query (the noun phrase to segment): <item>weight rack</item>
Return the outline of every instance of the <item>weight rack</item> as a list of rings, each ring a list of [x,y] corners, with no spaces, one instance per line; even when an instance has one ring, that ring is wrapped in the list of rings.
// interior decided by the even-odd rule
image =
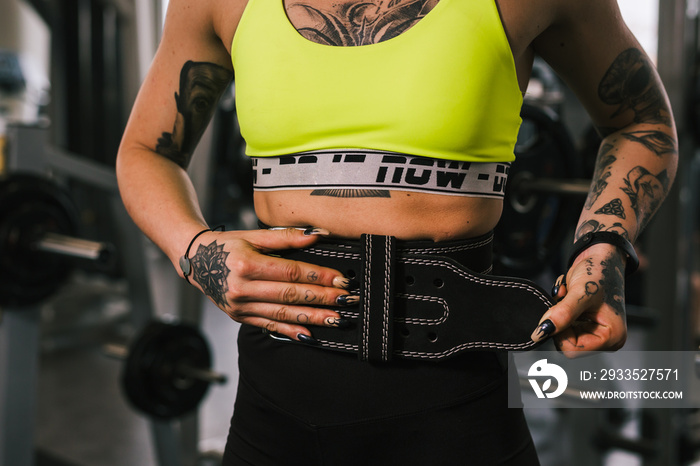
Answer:
[[[169,290],[176,290],[178,309],[169,312],[178,320],[197,326],[200,322],[202,302],[201,297],[194,288],[186,286],[175,274],[156,270],[148,252],[154,248],[133,223],[126,212],[119,196],[114,170],[50,145],[48,128],[38,125],[15,124],[7,127],[8,150],[5,169],[10,173],[22,173],[41,177],[54,176],[57,180],[72,179],[103,189],[109,198],[112,214],[117,220],[119,242],[116,246],[124,263],[128,287],[128,297],[131,304],[130,322],[134,329],[142,329],[156,317],[168,314],[157,310],[152,294],[154,287],[165,287]],[[6,305],[0,308],[0,465],[29,466],[34,465],[36,401],[39,366],[40,338],[40,301],[22,305]],[[195,463],[198,456],[198,419],[194,413],[178,419],[165,419],[149,418],[150,429],[158,464],[176,466]],[[89,252],[95,246],[91,242],[83,243],[71,241],[71,255],[94,254]],[[44,241],[46,248],[62,248],[60,238],[50,237]]]

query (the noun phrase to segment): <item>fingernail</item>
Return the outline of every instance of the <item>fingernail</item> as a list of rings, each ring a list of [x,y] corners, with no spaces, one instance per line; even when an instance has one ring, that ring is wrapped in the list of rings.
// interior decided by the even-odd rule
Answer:
[[[354,290],[359,288],[359,282],[353,279],[344,277],[335,277],[332,282],[333,286],[337,288],[348,290]]]
[[[551,320],[547,319],[540,324],[531,335],[531,341],[538,342],[543,339],[547,337],[556,331],[556,327]]]
[[[340,306],[350,306],[358,303],[359,301],[359,297],[354,295],[341,295],[336,299],[336,303]]]
[[[556,297],[558,295],[560,288],[561,287],[557,284],[555,284],[552,288],[551,295],[552,293],[552,297]]]
[[[298,340],[303,343],[310,345],[317,346],[319,345],[319,342],[315,339],[305,334],[298,334],[297,336]]]
[[[339,317],[341,318],[332,317],[330,317],[326,319],[326,324],[329,326],[340,328],[342,329],[350,327],[352,323],[350,319]]]
[[[303,234],[306,236],[318,235],[327,236],[331,234],[328,230],[321,228],[308,228],[304,230]]]

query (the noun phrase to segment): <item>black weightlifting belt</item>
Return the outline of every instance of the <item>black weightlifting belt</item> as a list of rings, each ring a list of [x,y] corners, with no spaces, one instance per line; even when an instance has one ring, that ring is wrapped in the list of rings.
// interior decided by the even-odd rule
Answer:
[[[354,307],[338,309],[342,316],[351,320],[352,325],[346,328],[312,327],[312,333],[321,348],[357,353],[362,361],[389,361],[394,357],[433,360],[440,360],[469,350],[528,350],[537,345],[530,338],[544,312],[555,303],[547,293],[529,281],[515,278],[490,276],[492,257],[492,233],[475,239],[435,243],[430,241],[400,241],[391,236],[363,235],[359,241],[336,241],[323,239],[310,248],[281,252],[280,257],[333,268],[360,282],[360,303]]]

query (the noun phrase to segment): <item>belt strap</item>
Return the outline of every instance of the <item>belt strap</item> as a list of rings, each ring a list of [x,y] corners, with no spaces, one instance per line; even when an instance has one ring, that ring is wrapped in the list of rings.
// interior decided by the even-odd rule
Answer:
[[[379,361],[386,362],[391,359],[393,348],[393,327],[394,291],[393,280],[395,269],[395,238],[388,236],[362,235],[362,259],[361,292],[362,302],[360,316],[361,334],[360,343],[360,360],[375,362]]]
[[[346,328],[312,327],[312,333],[322,348],[356,353],[361,360],[371,362],[388,362],[394,357],[431,360],[441,360],[466,351],[479,350],[528,350],[538,345],[529,338],[541,317],[554,303],[551,297],[537,285],[525,279],[493,276],[472,271],[453,258],[465,259],[465,254],[473,250],[476,257],[482,257],[484,247],[490,247],[490,241],[466,242],[446,247],[437,242],[427,247],[416,247],[387,236],[363,235],[360,242],[320,242],[309,248],[281,252],[282,257],[334,268],[360,280],[360,302],[358,308],[339,308],[339,312],[354,324]]]

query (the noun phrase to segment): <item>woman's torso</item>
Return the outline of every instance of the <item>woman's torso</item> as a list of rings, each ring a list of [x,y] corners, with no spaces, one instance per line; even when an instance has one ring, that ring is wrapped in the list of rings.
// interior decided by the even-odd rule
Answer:
[[[500,217],[502,206],[502,200],[490,198],[433,194],[392,190],[389,197],[368,197],[364,196],[346,197],[312,196],[310,190],[286,190],[282,191],[255,191],[255,208],[260,220],[268,225],[291,226],[310,226],[326,228],[335,235],[345,237],[356,237],[363,233],[388,234],[404,239],[432,239],[436,241],[477,236],[494,228]],[[529,17],[517,0],[499,0],[497,4],[513,55],[520,89],[524,91],[529,76],[532,58],[529,46],[541,25],[522,21],[523,17]],[[310,8],[299,8],[298,3],[323,11],[332,11],[358,2],[354,0],[342,3],[331,2],[327,0],[285,0],[285,8],[290,22],[297,30],[301,30],[306,40],[320,41],[324,40],[314,29],[314,18],[305,13]],[[231,13],[218,16],[229,20],[215,25],[224,44],[230,44],[242,10],[240,6]],[[421,15],[430,10],[439,2],[428,0],[423,2]],[[406,17],[402,19],[413,25],[423,19]],[[360,23],[343,25],[351,29],[361,27]],[[379,40],[392,40],[391,34]],[[406,32],[396,32],[394,37]]]

